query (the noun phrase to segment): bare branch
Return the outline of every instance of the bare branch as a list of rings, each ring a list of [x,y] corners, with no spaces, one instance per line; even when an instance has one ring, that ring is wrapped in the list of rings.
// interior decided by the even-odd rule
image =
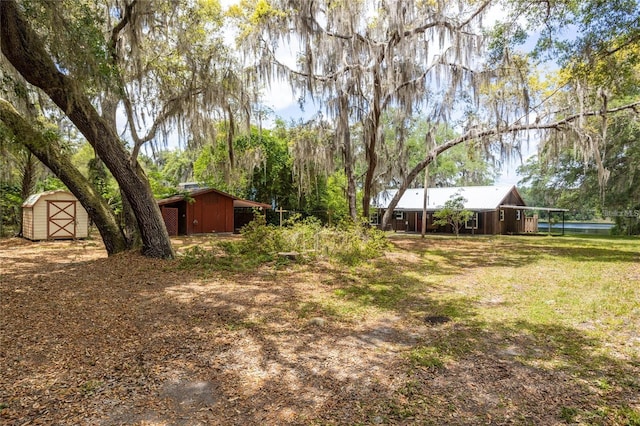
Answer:
[[[468,17],[468,19],[459,24],[458,28],[460,29],[466,26],[481,14],[491,5],[492,1],[493,0],[487,0],[478,8],[477,8],[475,12]]]

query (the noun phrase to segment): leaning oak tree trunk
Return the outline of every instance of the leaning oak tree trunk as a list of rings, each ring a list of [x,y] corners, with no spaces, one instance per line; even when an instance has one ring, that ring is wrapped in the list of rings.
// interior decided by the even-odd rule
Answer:
[[[122,227],[127,243],[129,247],[140,247],[142,243],[140,231],[137,226],[136,217],[131,206],[122,190],[120,191],[122,202],[122,210],[121,219]]]
[[[22,173],[21,186],[21,196],[24,201],[32,192],[35,185],[36,169],[37,164],[36,159],[32,152],[27,151],[27,156],[25,159],[24,165],[21,169]],[[4,108],[4,105],[0,105],[0,108]],[[0,99],[0,103],[4,101]],[[1,110],[0,114],[2,114]]]
[[[27,81],[45,92],[60,109],[64,112],[90,143],[113,175],[134,211],[143,243],[142,252],[148,257],[169,258],[175,256],[158,206],[153,196],[148,180],[137,161],[132,161],[114,129],[98,114],[87,95],[83,93],[76,82],[60,72],[44,48],[42,42],[28,24],[18,9],[16,2],[12,0],[2,0],[0,4],[0,37],[2,53]]]
[[[127,250],[127,245],[124,237],[111,210],[104,199],[97,194],[88,180],[76,169],[68,158],[64,155],[55,142],[48,141],[43,134],[39,132],[6,101],[0,98],[0,120],[30,152],[58,176],[61,180],[78,199],[99,231],[109,255]]]
[[[126,195],[122,189],[120,189],[120,195],[122,202],[122,211],[120,219],[121,227],[128,245],[131,248],[138,248],[142,246],[142,242],[135,215],[131,206],[127,199]],[[102,99],[100,104],[101,116],[111,128],[117,128],[117,112],[118,98],[111,93],[107,93]]]

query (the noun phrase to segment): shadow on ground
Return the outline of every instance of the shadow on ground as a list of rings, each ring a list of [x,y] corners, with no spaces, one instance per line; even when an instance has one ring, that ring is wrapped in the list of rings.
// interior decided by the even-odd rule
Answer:
[[[602,353],[604,342],[588,338],[582,330],[555,325],[539,325],[527,322],[487,324],[477,320],[473,301],[461,296],[444,300],[432,297],[434,291],[444,291],[428,281],[428,263],[415,275],[406,274],[406,264],[420,264],[424,249],[412,243],[398,243],[404,263],[379,262],[348,270],[327,264],[291,265],[278,270],[267,266],[243,273],[190,271],[177,268],[177,262],[151,260],[133,254],[105,257],[61,251],[44,255],[35,246],[24,252],[1,251],[2,261],[12,265],[0,284],[0,364],[4,365],[0,381],[0,418],[3,424],[169,425],[328,424],[555,424],[578,422],[596,424],[628,424],[637,419],[640,369],[638,360],[615,359]],[[459,268],[458,255],[441,253]],[[511,261],[529,263],[525,255],[518,254]]]

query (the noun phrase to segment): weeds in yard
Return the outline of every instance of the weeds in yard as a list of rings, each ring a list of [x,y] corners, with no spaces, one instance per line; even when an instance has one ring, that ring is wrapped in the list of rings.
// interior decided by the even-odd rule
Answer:
[[[250,270],[264,263],[274,263],[275,267],[288,264],[290,260],[278,253],[295,253],[296,262],[308,262],[321,258],[352,266],[382,255],[389,246],[388,240],[379,230],[348,222],[342,223],[335,227],[326,227],[314,218],[301,219],[296,216],[288,220],[280,227],[266,224],[263,217],[258,217],[242,229],[242,239],[235,241],[220,241],[213,244],[209,250],[198,246],[186,249],[181,258],[180,266],[185,269],[196,267],[236,271]]]
[[[561,419],[565,421],[567,423],[574,423],[575,420],[578,414],[578,410],[576,408],[572,407],[561,407],[560,418]]]
[[[104,383],[102,381],[98,380],[89,380],[82,384],[80,388],[81,393],[86,396],[90,396],[96,393],[102,387]]]
[[[640,426],[640,410],[634,409],[626,406],[619,410],[619,414],[625,424],[629,426]]]
[[[446,355],[441,353],[437,347],[431,346],[419,346],[410,351],[408,356],[412,365],[421,367],[437,369],[443,367],[447,357]]]

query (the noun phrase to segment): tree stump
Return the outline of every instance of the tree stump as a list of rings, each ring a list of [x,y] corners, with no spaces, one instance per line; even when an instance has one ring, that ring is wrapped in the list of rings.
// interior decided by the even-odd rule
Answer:
[[[294,260],[295,261],[300,255],[300,253],[294,251],[292,252],[279,252],[278,255],[279,257],[290,260]]]

